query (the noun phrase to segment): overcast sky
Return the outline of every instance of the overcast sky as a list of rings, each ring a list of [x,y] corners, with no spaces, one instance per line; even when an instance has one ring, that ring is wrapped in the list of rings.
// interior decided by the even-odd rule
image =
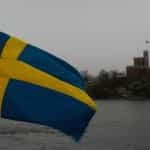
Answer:
[[[101,69],[117,69],[124,70],[127,64],[132,64],[132,57],[137,55],[140,56],[143,48],[150,48],[150,45],[145,46],[145,40],[150,40],[150,0],[0,0],[0,30],[16,36],[47,50],[56,55],[63,58],[75,66],[80,70],[89,70],[89,72],[97,73]]]

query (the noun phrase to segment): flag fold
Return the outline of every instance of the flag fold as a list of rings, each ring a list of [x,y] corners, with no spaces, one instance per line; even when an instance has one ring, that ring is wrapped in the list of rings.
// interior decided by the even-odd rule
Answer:
[[[83,134],[89,122],[97,110],[96,105],[90,97],[86,93],[84,87],[84,83],[80,74],[74,67],[67,63],[63,60],[43,50],[14,37],[4,33],[0,32],[0,107],[1,117],[8,119],[20,121],[24,121],[48,126],[59,130],[63,132],[68,135],[72,136],[75,140],[79,140]]]

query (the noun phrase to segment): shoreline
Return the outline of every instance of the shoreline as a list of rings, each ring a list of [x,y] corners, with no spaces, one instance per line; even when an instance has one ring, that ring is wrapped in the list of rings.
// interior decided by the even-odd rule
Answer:
[[[121,101],[122,100],[135,101],[150,101],[150,98],[148,97],[132,96],[124,97],[125,96],[121,97],[116,97],[102,98],[91,98],[95,100],[93,101],[107,100],[105,101],[109,100],[107,101],[112,100],[110,101],[116,100]]]

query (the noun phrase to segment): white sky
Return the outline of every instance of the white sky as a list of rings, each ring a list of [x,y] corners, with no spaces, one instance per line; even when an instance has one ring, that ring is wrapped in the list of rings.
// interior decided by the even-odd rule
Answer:
[[[16,36],[47,50],[54,54],[63,58],[75,66],[80,70],[88,69],[92,73],[97,73],[101,69],[117,69],[124,70],[127,64],[132,64],[132,56],[141,55],[143,47],[146,49],[145,40],[150,40],[150,0],[0,0],[0,30]],[[146,47],[150,49],[150,45]]]

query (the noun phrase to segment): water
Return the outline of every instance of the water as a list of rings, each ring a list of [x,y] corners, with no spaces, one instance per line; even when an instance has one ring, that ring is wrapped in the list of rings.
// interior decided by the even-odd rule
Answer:
[[[93,119],[85,135],[80,143],[76,143],[66,136],[54,130],[39,126],[36,125],[20,123],[11,121],[1,120],[0,123],[0,149],[5,150],[10,150],[14,149],[19,150],[69,150],[125,150],[150,150],[150,101],[142,101],[110,100],[108,101],[98,101],[99,110]]]

